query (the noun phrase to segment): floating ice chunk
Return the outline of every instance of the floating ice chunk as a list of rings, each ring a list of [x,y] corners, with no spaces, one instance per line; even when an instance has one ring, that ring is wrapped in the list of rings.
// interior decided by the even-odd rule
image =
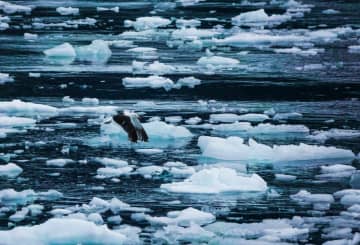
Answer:
[[[17,165],[13,163],[9,163],[5,165],[0,165],[0,177],[3,177],[14,178],[21,174],[23,170],[22,168]]]
[[[192,117],[186,120],[185,123],[188,124],[192,125],[199,124],[202,120],[201,118],[196,116],[197,117]]]
[[[117,13],[119,13],[119,8],[117,5],[116,7],[110,8],[100,7],[96,7],[96,9],[98,12],[107,11],[111,11]]]
[[[99,100],[96,98],[86,98],[86,97],[82,99],[82,103],[86,105],[97,105],[99,104]]]
[[[153,166],[147,166],[138,168],[135,172],[141,175],[145,178],[151,178],[153,176],[161,175],[163,173],[164,169],[163,167],[159,166],[151,165]]]
[[[153,29],[159,28],[160,27],[164,27],[170,24],[172,21],[168,19],[156,16],[151,16],[153,17],[140,17],[135,20],[137,21],[125,20],[124,25],[125,23],[125,27],[133,27],[138,31]]]
[[[200,57],[202,58],[198,59],[197,64],[203,66],[210,66],[208,65],[215,66],[235,66],[239,64],[240,62],[236,59],[226,57],[218,56],[207,56],[205,57]]]
[[[360,45],[352,45],[348,47],[348,51],[351,53],[360,53]]]
[[[227,113],[224,113],[220,114],[211,114],[210,117],[210,121],[213,122],[233,122],[237,121],[239,116],[237,114]]]
[[[175,68],[173,66],[164,64],[157,61],[154,61],[154,62],[149,65],[148,64],[147,70],[153,74],[160,75],[171,73],[175,71]]]
[[[346,195],[356,195],[360,196],[360,190],[358,189],[343,189],[345,190],[338,191],[334,193],[333,192],[334,197],[338,199],[344,197]]]
[[[127,50],[127,52],[143,53],[152,53],[157,51],[157,49],[156,48],[146,47],[135,47],[137,48],[132,48]]]
[[[300,203],[308,203],[312,204],[317,203],[333,203],[334,201],[334,199],[332,195],[330,194],[313,194],[305,190],[301,190],[296,194],[290,196],[291,198],[292,199]]]
[[[202,170],[194,174],[190,177],[182,182],[178,182],[166,184],[162,184],[161,188],[171,192],[190,193],[207,193],[207,194],[224,192],[239,191],[264,191],[267,189],[267,185],[265,181],[257,174],[248,175],[241,175],[237,174],[235,170],[227,168],[211,168]]]
[[[166,162],[164,165],[165,168],[167,172],[168,172],[175,177],[180,178],[186,177],[195,173],[195,169],[192,167],[190,167],[185,164],[181,162]]]
[[[292,175],[282,174],[275,174],[275,176],[276,180],[286,182],[290,182],[296,180],[297,177]]]
[[[201,80],[196,78],[192,76],[190,77],[188,77],[180,78],[177,82],[175,86],[175,88],[179,88],[184,87],[186,86],[190,88],[194,88],[196,86],[201,84]]]
[[[177,19],[176,21],[176,25],[178,28],[189,27],[197,27],[201,25],[201,21],[196,19],[191,19],[187,20],[183,19]]]
[[[78,8],[68,7],[59,7],[55,9],[57,10],[56,11],[61,15],[77,15],[79,14],[79,10]]]
[[[133,168],[129,166],[125,166],[125,167],[116,168],[112,167],[108,167],[100,168],[97,170],[97,178],[110,178],[117,177],[129,174],[131,171],[132,173]]]
[[[265,13],[264,9],[259,9],[259,10],[242,13],[241,14],[237,16],[232,18],[232,22],[234,25],[245,26],[275,26],[285,22],[291,19],[292,17],[291,15],[285,14],[281,15],[275,14],[270,16]]]
[[[156,106],[156,103],[153,101],[141,101],[137,102],[134,106],[139,107],[152,107],[152,108]]]
[[[322,11],[323,14],[327,14],[331,15],[332,14],[336,14],[340,13],[340,11],[332,9],[327,9]]]
[[[236,223],[220,222],[216,222],[205,227],[205,229],[214,233],[221,238],[220,243],[221,245],[224,238],[234,238],[230,244],[287,244],[289,243],[282,243],[279,241],[300,241],[307,238],[309,232],[309,228],[298,228],[293,225],[293,220],[283,219],[266,219],[261,222],[257,223],[244,223],[240,224]],[[265,237],[269,237],[273,238],[272,243],[271,241],[267,242],[263,240],[254,240],[252,239],[258,238],[263,238]],[[243,240],[239,238],[247,238],[251,239],[251,240]]]
[[[31,116],[35,117],[36,116],[53,116],[57,115],[58,111],[57,108],[51,106],[39,104],[37,104],[29,102],[24,102],[20,100],[13,100],[9,102],[6,101],[0,102],[0,113],[8,114],[12,115]]]
[[[26,127],[35,125],[36,121],[36,120],[30,118],[20,117],[16,117],[0,116],[0,127]]]
[[[163,230],[158,230],[154,235],[155,240],[167,244],[176,244],[185,243],[196,244],[207,243],[211,238],[215,236],[212,232],[207,231],[197,224],[191,223],[189,227],[186,228],[174,225],[170,225],[163,228]]]
[[[65,96],[62,98],[62,102],[67,104],[71,104],[75,103],[75,100],[73,99],[69,96]]]
[[[71,159],[53,159],[51,160],[47,160],[46,163],[47,166],[64,167],[66,165],[72,163],[73,163],[75,162]]]
[[[336,165],[325,166],[321,166],[321,172],[324,173],[331,173],[347,171],[352,171],[356,170],[356,168],[352,166],[348,165],[340,164],[334,164]]]
[[[215,122],[229,122],[244,121],[257,122],[261,122],[269,119],[268,115],[262,114],[251,113],[240,115],[228,113],[224,113],[222,114],[211,114],[210,117],[210,121]]]
[[[4,1],[0,1],[0,9],[6,13],[6,14],[23,13],[27,14],[31,13],[32,9],[31,7],[20,5],[14,4]]]
[[[126,211],[135,212],[148,212],[151,210],[147,208],[137,207],[133,207],[127,203],[124,202],[116,198],[112,198],[110,201],[109,206],[110,210],[115,214],[117,214],[120,212]]]
[[[12,78],[9,74],[5,73],[0,73],[0,85],[5,83],[12,82],[14,81],[13,76]]]
[[[221,45],[228,45],[236,47],[259,45],[260,44],[264,45],[265,44],[291,44],[297,42],[306,41],[309,39],[300,35],[290,34],[278,35],[266,33],[243,32],[222,39],[214,40],[216,44]]]
[[[9,217],[9,221],[16,222],[20,222],[24,220],[28,214],[29,213],[29,209],[25,207],[15,213]]]
[[[182,121],[183,120],[181,116],[168,116],[164,118],[165,121],[169,123],[178,123]]]
[[[76,52],[72,45],[68,43],[64,43],[62,44],[46,50],[44,52],[45,55],[49,57],[55,57],[53,58],[60,57],[58,58],[71,57],[76,57]]]
[[[31,202],[35,200],[36,198],[36,193],[32,190],[29,189],[18,192],[13,189],[4,189],[0,191],[0,204],[5,205],[23,205],[29,202]]]
[[[35,216],[37,216],[41,214],[44,208],[44,206],[39,204],[32,204],[26,207],[29,209],[30,213],[30,215],[34,217]]]
[[[109,115],[113,115],[117,113],[117,111],[118,107],[114,106],[73,106],[71,107],[63,108],[59,109],[59,113],[63,115],[82,114],[90,114]]]
[[[360,195],[348,194],[350,195],[345,195],[341,198],[340,203],[345,206],[351,206],[356,204],[360,204]]]
[[[171,90],[173,88],[174,84],[172,80],[171,79],[159,76],[148,76],[150,77],[137,78],[133,78],[129,77],[123,78],[122,82],[125,87],[128,88],[139,88],[148,87],[156,89],[157,88],[163,88],[167,91]]]
[[[150,148],[145,148],[143,149],[136,149],[136,152],[139,153],[147,155],[160,154],[164,152],[162,149]]]
[[[73,25],[76,29],[78,25],[85,25],[92,26],[96,24],[97,22],[97,20],[93,18],[86,17],[85,19],[81,19],[71,20],[66,21],[65,24],[69,25]]]
[[[38,35],[36,34],[28,33],[24,33],[24,39],[29,40],[34,40],[38,38]]]
[[[87,216],[87,220],[92,222],[96,224],[97,225],[102,225],[104,222],[101,215],[98,213],[92,213]]]
[[[8,231],[0,231],[0,236],[2,239],[2,243],[11,245],[14,244],[18,244],[24,241],[28,244],[94,244],[105,244],[109,245],[130,244],[130,241],[122,234],[111,230],[104,226],[98,226],[91,222],[78,219],[73,219],[69,218],[65,219],[59,218],[52,218],[42,224],[29,227],[17,227]]]
[[[308,136],[308,138],[322,142],[324,142],[329,139],[339,139],[354,138],[360,137],[360,131],[358,130],[338,129],[331,129],[327,131],[321,131],[323,130],[318,131],[314,131],[311,135]]]
[[[38,78],[41,77],[41,73],[33,73],[31,72],[27,75],[30,77]]]
[[[289,120],[302,118],[303,115],[300,113],[294,112],[290,112],[292,113],[276,113],[274,117],[273,116],[273,120],[278,120],[276,121],[285,120]]]
[[[238,116],[238,120],[241,121],[258,122],[262,122],[269,119],[269,117],[267,115],[263,114],[251,113],[247,113],[249,114],[245,114]]]
[[[325,166],[321,166],[321,174],[316,176],[318,178],[340,178],[351,177],[352,175],[356,170],[357,169],[352,166],[340,164],[334,164],[336,165]]]
[[[191,27],[193,28],[186,28],[178,29],[172,32],[171,37],[172,39],[187,40],[188,40],[209,39],[215,36],[219,35],[219,32],[215,31],[211,29],[199,29],[195,28]]]
[[[202,1],[205,1],[203,0],[177,0],[177,2],[178,2],[183,6],[191,6],[196,4]]]
[[[123,160],[118,159],[108,158],[104,157],[106,158],[95,158],[94,160],[107,167],[112,167],[116,168],[128,166],[128,162]]]
[[[273,125],[269,123],[261,123],[253,127],[250,123],[246,122],[233,122],[235,123],[228,124],[224,124],[212,125],[211,128],[216,131],[221,131],[228,132],[235,131],[242,132],[246,132],[250,134],[269,134],[292,133],[301,133],[305,134],[309,133],[310,129],[303,125],[286,125],[288,124]]]
[[[178,211],[168,212],[167,217],[153,217],[149,215],[145,216],[148,221],[153,224],[166,225],[177,225],[187,227],[191,225],[193,223],[199,225],[205,225],[211,223],[215,221],[215,216],[210,213],[204,212],[191,207],[190,207],[180,211]]]
[[[80,46],[75,49],[76,51],[76,56],[78,60],[82,61],[86,61],[96,63],[106,63],[112,55],[112,51],[111,51],[107,42],[102,40],[93,40],[90,45]]]
[[[228,160],[242,160],[247,161],[251,160],[260,161],[268,161],[272,162],[279,161],[291,161],[315,159],[350,158],[354,158],[355,156],[351,150],[340,149],[335,147],[331,147],[312,145],[302,143],[298,145],[278,145],[270,146],[259,143],[250,138],[248,144],[245,144],[243,139],[239,137],[217,138],[219,137],[200,136],[198,140],[198,146],[200,147],[203,156],[219,159]]]
[[[8,29],[10,27],[8,23],[2,22],[0,20],[0,31],[2,31]]]
[[[111,216],[107,218],[107,222],[111,224],[117,224],[115,225],[121,224],[122,220],[121,216],[119,215],[114,215],[116,216]]]
[[[291,48],[287,48],[275,49],[273,50],[277,53],[294,54],[306,56],[311,56],[316,55],[320,52],[324,52],[324,49],[310,49],[304,50],[297,47],[293,47]]]

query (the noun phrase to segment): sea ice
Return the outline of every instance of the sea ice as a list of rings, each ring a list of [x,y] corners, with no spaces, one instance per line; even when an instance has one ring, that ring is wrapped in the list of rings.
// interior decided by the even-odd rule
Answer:
[[[44,52],[45,56],[57,58],[76,57],[76,52],[74,48],[71,44],[67,43],[64,43],[62,44],[46,50]]]
[[[13,76],[12,78],[9,74],[5,73],[0,73],[0,85],[3,84],[10,82],[13,82],[14,81]]]
[[[55,9],[57,10],[56,11],[61,15],[77,15],[79,14],[79,10],[78,8],[68,7],[59,7]]]
[[[62,159],[58,158],[60,159],[55,159],[47,160],[46,163],[47,166],[64,167],[66,165],[71,163],[75,163],[74,162],[72,159]]]
[[[27,226],[17,227],[8,231],[0,231],[0,235],[3,245],[9,245],[18,244],[24,241],[28,244],[36,244],[40,245],[53,244],[105,244],[109,245],[130,244],[132,243],[122,234],[109,229],[105,226],[98,226],[91,222],[78,219],[73,219],[69,218],[65,219],[61,218],[52,218],[42,224],[28,227]],[[139,244],[135,242],[134,244]]]
[[[232,18],[232,22],[234,25],[245,26],[270,26],[270,27],[278,25],[287,21],[291,19],[292,17],[291,15],[287,14],[286,13],[282,15],[276,14],[270,16],[263,10],[265,9],[259,9],[259,10],[242,13],[241,14],[237,16]]]
[[[86,61],[96,63],[106,63],[112,55],[112,51],[111,51],[107,42],[102,40],[93,40],[90,45],[80,46],[75,48],[76,54],[76,58],[81,61]]]
[[[246,144],[242,138],[238,137],[218,138],[219,137],[200,136],[198,140],[198,146],[200,147],[203,156],[219,159],[228,160],[243,160],[268,161],[272,162],[281,161],[294,161],[299,160],[322,159],[351,158],[355,157],[354,153],[350,150],[340,149],[335,147],[331,147],[312,145],[301,143],[298,145],[276,145],[270,146],[259,143],[252,139]]]
[[[155,29],[160,27],[164,27],[170,24],[172,21],[168,19],[156,16],[153,16],[149,17],[140,17],[135,20],[137,21],[125,20],[125,27],[134,27],[135,30],[140,31],[144,30]]]
[[[211,168],[209,169],[204,169],[194,174],[187,179],[182,182],[177,182],[166,184],[162,184],[161,188],[171,192],[190,193],[208,193],[206,194],[215,193],[237,191],[264,191],[267,189],[267,185],[265,181],[257,174],[247,175],[241,175],[237,174],[235,170],[228,168]]]
[[[9,163],[5,165],[0,165],[0,177],[3,177],[14,178],[21,174],[23,170],[22,168],[17,165],[13,163]]]
[[[173,88],[174,84],[174,83],[171,79],[159,76],[153,75],[154,76],[144,77],[135,77],[137,78],[131,77],[127,77],[123,78],[122,82],[125,87],[128,88],[139,88],[148,87],[156,89],[157,88],[163,88],[167,91],[171,90]]]
[[[160,225],[177,225],[185,227],[191,226],[192,223],[199,225],[205,225],[214,222],[216,218],[213,214],[201,211],[191,207],[190,207],[180,211],[174,211],[168,212],[167,217],[153,217],[149,215],[145,216],[146,220],[150,222],[151,224]]]

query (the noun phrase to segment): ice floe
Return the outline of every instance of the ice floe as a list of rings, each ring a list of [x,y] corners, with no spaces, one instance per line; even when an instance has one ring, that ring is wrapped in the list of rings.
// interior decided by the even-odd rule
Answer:
[[[44,52],[45,55],[49,57],[56,57],[60,58],[67,57],[76,57],[76,52],[72,45],[69,43],[64,43],[62,44],[46,50]]]
[[[228,160],[241,160],[248,161],[252,160],[257,161],[268,161],[272,162],[281,161],[293,161],[302,160],[321,159],[344,158],[354,158],[355,156],[351,150],[341,149],[334,147],[330,147],[314,145],[310,145],[302,143],[298,145],[276,145],[270,146],[259,143],[252,139],[246,144],[242,138],[238,137],[232,137],[224,138],[204,136],[200,136],[198,140],[198,146],[200,147],[203,156],[219,159]]]
[[[46,165],[48,166],[63,167],[68,164],[74,163],[75,162],[71,159],[64,159],[58,158],[60,159],[54,159],[48,160],[46,161]]]
[[[275,26],[285,22],[291,19],[292,17],[291,15],[287,14],[280,15],[276,14],[272,15],[268,15],[264,10],[265,9],[259,9],[259,10],[242,13],[241,14],[237,16],[232,18],[232,22],[234,25],[245,26]]]
[[[97,63],[104,63],[108,61],[112,54],[112,52],[109,47],[108,43],[102,40],[93,40],[90,45],[80,46],[75,48],[76,54],[76,58],[81,61],[85,61]]]
[[[131,241],[128,240],[126,236],[118,232],[111,230],[105,226],[99,226],[91,222],[78,219],[69,219],[53,218],[41,224],[29,227],[17,227],[8,231],[0,231],[0,235],[2,238],[2,242],[9,245],[16,244],[22,241],[25,241],[29,244],[51,244],[55,243],[82,244],[92,243],[99,244],[131,244]],[[133,240],[133,244],[137,244],[139,243]],[[57,231],[59,232],[52,232]]]
[[[59,7],[55,9],[57,10],[56,11],[61,15],[77,15],[79,14],[79,10],[78,8],[68,7]]]
[[[161,188],[171,192],[190,193],[205,193],[210,194],[223,192],[242,191],[264,191],[267,189],[267,185],[265,181],[257,174],[247,175],[242,175],[238,174],[235,170],[227,168],[211,168],[209,169],[205,169],[195,173],[187,179],[182,182],[176,182],[168,184],[162,184]]]
[[[146,30],[151,29],[155,29],[160,27],[164,27],[170,24],[171,22],[171,20],[161,17],[156,16],[153,16],[149,17],[140,17],[135,20],[137,21],[125,20],[125,26],[128,27],[132,27],[138,31]]]
[[[5,165],[0,165],[0,177],[3,177],[14,178],[21,174],[23,171],[23,169],[17,165],[13,163],[9,163]]]
[[[7,14],[23,13],[27,14],[31,13],[32,9],[31,7],[27,6],[20,5],[11,3],[4,1],[0,1],[0,9]]]
[[[58,109],[54,107],[48,105],[38,104],[30,102],[24,102],[20,100],[14,100],[10,101],[6,101],[0,102],[0,113],[9,114],[7,115],[27,116],[34,117],[49,116],[53,116],[58,114]]]
[[[159,76],[153,75],[154,76],[144,77],[135,77],[137,78],[129,77],[123,78],[122,82],[125,87],[128,88],[141,88],[145,87],[156,88],[163,88],[167,91],[168,91],[173,88],[174,84],[174,83],[171,79]]]
[[[339,129],[331,129],[327,131],[325,131],[321,130],[312,132],[313,133],[307,137],[310,138],[310,139],[322,142],[324,142],[329,139],[339,139],[356,138],[360,137],[360,132],[359,130]]]
[[[0,73],[0,85],[3,84],[7,83],[12,82],[14,81],[13,76],[12,78],[9,74],[5,73]]]
[[[181,226],[186,227],[190,226],[193,223],[199,225],[205,225],[214,222],[216,218],[213,214],[201,211],[197,209],[190,207],[180,211],[174,211],[168,212],[167,216],[165,217],[153,217],[149,215],[146,215],[146,220],[152,224],[157,225],[177,225]]]

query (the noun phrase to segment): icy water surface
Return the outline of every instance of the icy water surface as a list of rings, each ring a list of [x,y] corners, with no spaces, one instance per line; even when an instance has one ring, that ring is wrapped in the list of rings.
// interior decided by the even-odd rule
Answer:
[[[44,1],[14,1],[0,3],[0,244],[347,244],[360,244],[360,165],[359,161],[360,141],[360,28],[359,1],[317,0],[214,1],[210,0],[148,1]],[[137,112],[151,140],[147,143],[131,144],[120,127],[111,122],[111,116],[123,109]]]

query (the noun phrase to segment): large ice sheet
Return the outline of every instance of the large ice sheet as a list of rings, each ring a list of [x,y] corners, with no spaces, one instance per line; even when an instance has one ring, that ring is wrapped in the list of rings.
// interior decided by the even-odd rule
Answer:
[[[200,147],[203,156],[208,157],[226,160],[262,161],[276,162],[279,161],[292,161],[301,160],[322,159],[351,158],[355,157],[354,153],[350,150],[343,149],[332,147],[314,145],[310,145],[302,143],[298,145],[276,145],[270,146],[259,143],[250,138],[248,143],[245,143],[243,139],[239,137],[232,137],[224,138],[204,136],[200,136],[198,140],[198,146]]]

